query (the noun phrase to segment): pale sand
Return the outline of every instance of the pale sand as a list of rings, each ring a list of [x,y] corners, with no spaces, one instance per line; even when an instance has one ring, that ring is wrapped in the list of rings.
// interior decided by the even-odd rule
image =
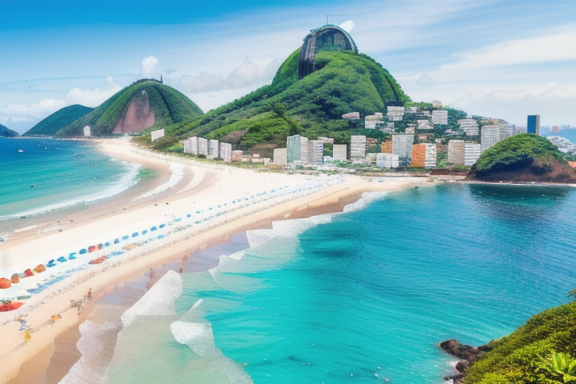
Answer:
[[[0,313],[0,382],[4,383],[17,375],[23,363],[32,359],[41,367],[47,367],[53,352],[55,338],[80,324],[85,315],[78,316],[76,308],[70,308],[70,300],[80,300],[91,287],[95,299],[102,296],[120,282],[144,272],[148,269],[226,240],[234,234],[250,229],[266,227],[273,220],[296,218],[341,210],[344,205],[358,199],[364,191],[396,191],[410,186],[431,184],[427,178],[382,178],[382,183],[355,176],[337,177],[312,177],[271,173],[262,173],[214,164],[200,163],[191,160],[144,151],[123,140],[99,140],[101,150],[112,156],[153,169],[160,175],[157,179],[135,188],[114,200],[60,219],[58,224],[62,232],[42,230],[56,225],[52,222],[9,234],[9,241],[0,245],[3,278],[5,272],[31,262],[30,268],[48,257],[114,238],[199,209],[213,207],[243,196],[249,196],[274,189],[316,185],[322,180],[325,185],[317,185],[316,189],[281,196],[271,193],[251,200],[270,198],[221,215],[203,223],[190,227],[164,238],[141,246],[103,263],[78,272],[29,299],[18,311]],[[171,161],[184,164],[183,175],[179,182],[168,190],[146,198],[138,198],[169,181]],[[12,320],[21,314],[27,314],[27,324],[35,328],[43,327],[31,334],[31,340],[24,344],[24,332],[19,331],[20,324]],[[46,323],[55,314],[61,314],[62,318],[53,324]]]

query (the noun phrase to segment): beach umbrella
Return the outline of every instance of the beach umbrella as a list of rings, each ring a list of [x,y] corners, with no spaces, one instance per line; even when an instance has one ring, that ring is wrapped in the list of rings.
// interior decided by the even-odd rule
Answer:
[[[164,228],[165,226],[165,224],[162,224],[158,227],[160,228]]]
[[[143,230],[142,232],[142,236],[143,235],[147,234],[148,230]]]
[[[156,231],[157,229],[156,225],[155,227],[154,225],[151,229],[151,231]]]
[[[36,273],[40,273],[45,271],[46,269],[46,267],[42,264],[40,264],[34,269]],[[64,260],[66,260],[65,257]]]
[[[48,262],[47,266],[49,267],[53,267],[55,266],[55,262],[54,259],[52,259]]]
[[[121,238],[124,240],[126,240],[130,238],[128,237],[130,236],[126,235]]]
[[[91,253],[98,250],[97,246],[93,245],[94,246],[89,246],[88,251],[89,252]]]
[[[71,253],[68,258],[69,260],[73,260],[76,259],[75,253]]]
[[[31,269],[26,269],[24,272],[25,277],[29,277],[33,276],[33,271],[32,273]]]
[[[87,252],[87,250],[85,249],[81,249],[79,252],[79,254],[86,254]]]
[[[60,257],[56,260],[59,262],[65,262],[68,260],[63,256]]]
[[[104,245],[105,247],[109,247],[111,245],[110,242],[106,242]]]
[[[118,244],[120,241],[120,239],[115,239],[114,242],[114,244]]]
[[[11,279],[11,283],[15,284],[20,282],[20,276],[16,273],[12,275]]]
[[[74,257],[75,259],[76,253],[77,252],[73,252],[69,254],[69,258],[73,258]]]
[[[11,281],[6,278],[0,278],[0,289],[7,289],[11,287]]]
[[[133,238],[138,236],[138,233],[136,232],[135,231],[132,235]]]

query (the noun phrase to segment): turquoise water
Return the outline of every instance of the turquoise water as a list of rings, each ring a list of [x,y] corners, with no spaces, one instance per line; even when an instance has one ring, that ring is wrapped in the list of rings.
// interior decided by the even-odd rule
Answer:
[[[451,337],[476,346],[508,334],[534,314],[567,301],[566,292],[576,286],[576,193],[575,189],[526,186],[455,185],[413,189],[390,194],[360,209],[340,214],[276,223],[274,229],[248,232],[251,249],[221,257],[219,266],[208,272],[169,274],[153,287],[144,298],[125,315],[106,381],[113,383],[153,382],[167,376],[177,378],[174,382],[203,383],[441,383],[443,375],[451,373],[450,358],[438,350],[437,343]]]
[[[134,184],[136,180],[137,167],[111,158],[97,151],[95,146],[86,142],[78,141],[43,139],[16,139],[0,138],[0,179],[2,183],[0,190],[0,221],[26,216],[30,216],[65,207],[88,203],[117,194]]]

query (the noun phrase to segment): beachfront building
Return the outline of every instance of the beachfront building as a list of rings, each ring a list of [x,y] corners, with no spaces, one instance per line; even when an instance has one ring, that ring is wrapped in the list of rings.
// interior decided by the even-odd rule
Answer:
[[[165,130],[163,129],[158,129],[160,130],[151,131],[151,142],[152,142],[161,138],[165,136]]]
[[[220,142],[220,158],[225,162],[231,162],[232,160],[232,145],[229,143]]]
[[[402,121],[405,111],[405,107],[401,106],[388,106],[387,109],[387,116],[390,121]]]
[[[91,135],[91,128],[88,124],[87,126],[84,126],[83,131],[84,136],[86,137],[90,137]]]
[[[308,139],[299,135],[296,135],[287,137],[287,159],[288,163],[301,162],[306,163],[308,159]]]
[[[527,122],[527,133],[539,135],[540,121],[540,115],[528,115]]]
[[[414,138],[414,134],[392,134],[392,153],[399,156],[400,165],[407,166],[410,164],[411,154]]]
[[[308,158],[307,160],[308,164],[319,165],[323,163],[323,157],[324,143],[319,140],[308,140]]]
[[[376,156],[376,165],[381,168],[387,168],[389,169],[394,168],[398,168],[399,164],[399,159],[398,155],[393,154],[389,153],[377,153]]]
[[[435,168],[437,163],[437,149],[436,144],[426,143],[419,144],[413,144],[411,152],[411,167],[428,168]]]
[[[333,147],[333,156],[332,154],[333,161],[346,161],[347,159],[347,145],[345,144],[334,144]]]
[[[448,111],[446,110],[433,110],[432,113],[432,123],[435,125],[447,125],[448,123]]]
[[[351,143],[350,146],[350,159],[353,164],[363,164],[364,162],[366,151],[366,136],[362,135],[351,135],[350,138]]]
[[[199,136],[198,141],[198,154],[199,156],[202,155],[206,157],[208,156],[208,140],[204,138],[200,138]]]
[[[232,162],[241,162],[243,158],[244,154],[242,150],[233,150],[232,153]]]
[[[477,120],[472,118],[468,118],[466,119],[460,119],[458,120],[458,124],[460,128],[466,135],[471,136],[475,136],[479,135],[479,131],[478,124]]]
[[[465,159],[465,144],[464,140],[450,140],[448,143],[448,157],[447,161],[449,164],[460,165],[464,165]]]
[[[210,139],[208,142],[208,155],[207,157],[211,159],[215,159],[219,157],[219,141],[214,139]]]
[[[481,148],[481,144],[475,143],[465,143],[464,146],[464,165],[467,166],[472,166],[476,163],[480,156],[482,151]]]
[[[287,164],[287,148],[275,148],[273,154],[273,162],[274,164],[285,165]]]
[[[191,154],[197,156],[198,154],[198,137],[194,136],[187,139],[183,142],[184,146],[183,151],[186,154]]]

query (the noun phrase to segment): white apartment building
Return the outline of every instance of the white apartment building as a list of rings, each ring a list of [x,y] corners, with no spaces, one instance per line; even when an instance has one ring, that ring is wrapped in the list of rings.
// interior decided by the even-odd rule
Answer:
[[[333,147],[333,153],[332,157],[334,161],[346,161],[347,159],[347,145],[345,144],[334,144]]]
[[[481,144],[475,143],[465,143],[464,154],[464,165],[467,166],[472,166],[476,163],[480,156],[482,151],[481,146]]]
[[[387,116],[389,120],[394,121],[402,121],[405,111],[405,107],[395,106],[388,106],[387,109]]]
[[[232,145],[229,143],[220,142],[220,159],[221,157],[224,162],[231,162],[232,160]]]
[[[320,140],[308,140],[308,164],[319,165],[323,163],[323,157],[324,143]]]
[[[433,110],[432,113],[432,123],[435,125],[439,124],[443,125],[447,125],[448,123],[448,111],[446,110]]]
[[[353,163],[360,164],[364,163],[364,161],[366,150],[366,136],[362,135],[352,135],[350,138],[351,142],[350,149],[350,159]]]

